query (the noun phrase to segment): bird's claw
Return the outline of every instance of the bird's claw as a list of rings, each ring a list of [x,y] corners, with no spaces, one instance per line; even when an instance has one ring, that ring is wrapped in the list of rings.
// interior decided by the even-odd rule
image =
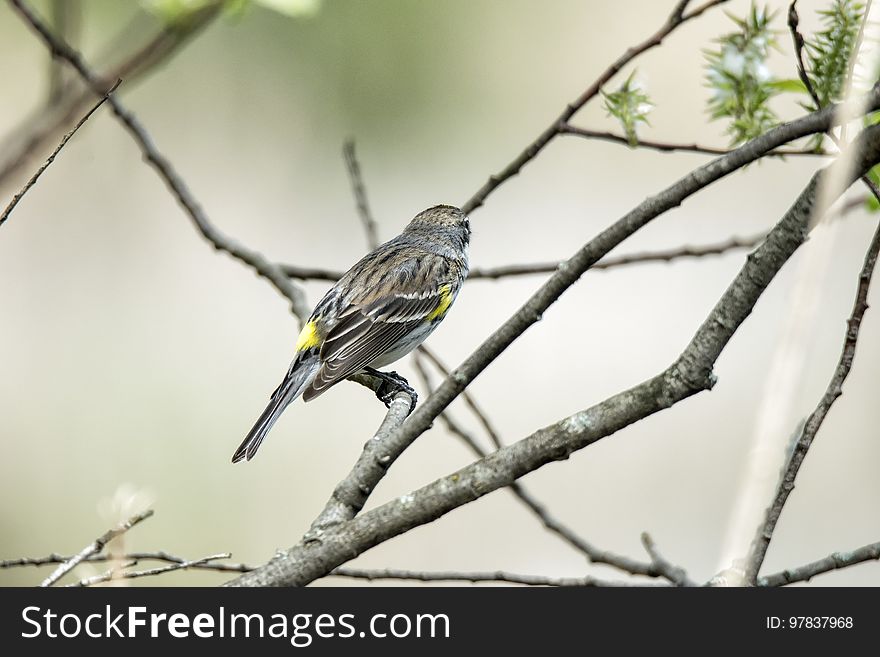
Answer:
[[[377,398],[385,404],[389,409],[395,397],[398,393],[402,392],[408,395],[410,399],[410,406],[409,413],[412,413],[417,403],[418,395],[415,390],[404,377],[395,372],[380,372],[376,371],[375,374],[381,378],[382,382],[376,392]]]

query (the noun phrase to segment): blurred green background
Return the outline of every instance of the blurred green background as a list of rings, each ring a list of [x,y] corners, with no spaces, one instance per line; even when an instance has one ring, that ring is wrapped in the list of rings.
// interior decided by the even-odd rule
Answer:
[[[128,512],[149,502],[157,515],[126,535],[128,550],[164,550],[192,558],[229,550],[234,560],[257,564],[300,538],[380,422],[386,409],[360,385],[342,384],[315,402],[290,406],[254,461],[233,467],[228,460],[287,368],[298,327],[283,298],[248,269],[204,243],[121,127],[104,108],[73,139],[0,230],[0,558],[76,552]],[[381,238],[390,239],[417,212],[438,202],[460,204],[518,153],[620,53],[658,28],[672,1],[369,1],[323,0],[306,15],[289,17],[257,5],[237,17],[221,17],[152,75],[119,91],[220,229],[276,261],[345,270],[366,248],[340,152],[345,138],[354,137]],[[557,516],[599,547],[643,558],[639,532],[650,530],[665,556],[702,580],[717,572],[774,354],[780,345],[801,253],[774,282],[717,363],[718,386],[524,479]],[[677,356],[744,261],[742,251],[718,257],[589,273],[471,386],[508,443],[653,375]],[[472,265],[484,266],[564,258],[626,211],[706,160],[706,156],[635,151],[616,145],[561,136],[473,215]],[[880,539],[877,369],[880,364],[880,317],[868,311],[853,373],[807,458],[762,572],[769,573]],[[515,571],[570,576],[592,573],[611,577],[549,534],[508,492],[499,491],[367,553],[352,563],[362,567]],[[637,234],[618,253],[717,241],[766,229],[776,222],[821,162],[811,158],[765,161],[710,187]],[[638,75],[657,104],[643,137],[725,146],[723,125],[706,121],[702,49],[732,24],[719,10],[687,25],[637,63]],[[814,293],[819,310],[804,328],[810,335],[791,409],[780,409],[788,434],[815,406],[836,364],[861,262],[877,218],[859,210],[832,225],[833,256]],[[427,343],[456,366],[541,284],[540,276],[468,283],[450,316]],[[0,2],[0,129],[8,135],[44,101],[49,59],[45,48],[6,5]],[[369,509],[471,462],[469,452],[438,423],[397,462],[370,499]],[[92,59],[142,10],[137,3],[83,0],[80,49]],[[816,584],[880,585],[880,567],[871,563],[818,578]],[[229,579],[223,574],[185,571],[143,583],[205,586]],[[573,123],[599,129],[617,129],[595,100]],[[0,572],[1,585],[31,585],[50,572],[24,568]],[[794,76],[786,34],[772,64],[780,77]],[[8,200],[37,167],[37,159],[1,189]],[[479,436],[478,426],[459,400],[450,411]],[[145,15],[135,24],[142,35],[158,28],[157,18]],[[309,302],[316,302],[329,285],[308,283]],[[408,360],[395,367],[413,383],[418,380]],[[819,2],[802,2],[806,26]],[[749,2],[734,0],[729,11],[744,15]],[[786,117],[801,114],[793,103],[779,107]]]

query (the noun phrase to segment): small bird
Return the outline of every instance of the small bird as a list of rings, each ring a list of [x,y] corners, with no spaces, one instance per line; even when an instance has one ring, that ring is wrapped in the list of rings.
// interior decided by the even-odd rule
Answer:
[[[398,236],[367,254],[342,276],[317,305],[301,331],[295,345],[295,356],[283,380],[271,396],[269,404],[232,457],[232,463],[253,458],[268,432],[288,405],[301,396],[307,403],[343,379],[363,370],[384,380],[377,394],[388,406],[397,390],[405,389],[415,401],[415,393],[402,376],[375,370],[398,360],[421,344],[445,317],[457,296],[468,273],[469,219],[460,209],[447,205],[437,205],[417,214]]]

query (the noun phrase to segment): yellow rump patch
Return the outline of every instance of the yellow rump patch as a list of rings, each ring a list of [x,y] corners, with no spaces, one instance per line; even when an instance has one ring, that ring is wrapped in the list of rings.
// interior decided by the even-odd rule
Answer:
[[[453,297],[450,291],[450,287],[447,283],[439,288],[440,299],[437,307],[425,318],[429,321],[439,320],[443,318],[448,310],[453,300]]]
[[[300,333],[296,343],[295,349],[297,352],[307,350],[320,345],[320,338],[318,334],[316,320],[311,320],[303,328]]]

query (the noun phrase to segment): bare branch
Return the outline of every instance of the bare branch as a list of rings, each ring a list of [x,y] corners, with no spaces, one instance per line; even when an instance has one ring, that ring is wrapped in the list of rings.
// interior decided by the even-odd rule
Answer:
[[[310,314],[303,290],[289,280],[277,265],[271,262],[260,253],[244,246],[214,227],[200,205],[169,161],[158,151],[143,125],[113,96],[108,96],[107,101],[115,114],[139,146],[146,161],[164,181],[179,203],[190,217],[198,231],[218,250],[223,251],[251,267],[262,277],[266,279],[290,302],[292,311],[302,322]],[[90,70],[79,53],[57,39],[47,27],[22,0],[8,0],[12,6],[32,28],[50,49],[53,55],[61,58],[72,66],[95,93],[103,93],[103,80]]]
[[[320,535],[325,529],[353,518],[363,507],[371,492],[382,478],[389,467],[405,448],[395,438],[397,431],[409,414],[412,407],[412,400],[408,394],[402,391],[396,394],[381,425],[375,435],[364,445],[364,449],[347,477],[338,484],[319,516],[313,522],[310,529],[304,537],[304,542],[320,541]],[[361,373],[348,378],[376,391],[382,382],[377,378]]]
[[[358,214],[364,229],[369,249],[374,249],[379,245],[378,226],[370,211],[365,187],[363,181],[360,167],[356,156],[354,140],[349,140],[344,143],[343,152],[345,161],[357,207]]]
[[[472,582],[497,582],[535,586],[566,587],[610,587],[643,586],[651,584],[601,580],[588,576],[576,578],[572,577],[564,578],[519,574],[503,571],[479,572],[439,571],[439,572],[392,569],[372,570],[349,568],[339,568],[330,573],[330,576],[348,578],[363,579],[371,581],[384,579],[401,580],[411,580],[425,582],[447,581]]]
[[[66,585],[66,588],[80,587],[84,587],[99,583],[121,578],[121,574],[124,569],[136,564],[132,561],[125,561],[117,563],[114,559],[114,564],[103,573],[81,580],[75,583]]]
[[[637,264],[668,262],[688,258],[700,258],[713,255],[720,255],[732,251],[753,248],[764,238],[765,232],[745,237],[733,236],[721,242],[695,246],[687,245],[672,249],[642,252],[613,257],[605,258],[592,265],[591,270],[602,270]],[[561,262],[501,266],[493,268],[474,269],[471,274],[470,278],[498,279],[504,277],[528,275],[543,273],[553,273],[561,266]]]
[[[519,173],[523,166],[536,157],[550,141],[560,134],[562,128],[585,104],[598,95],[604,85],[609,81],[627,64],[646,51],[660,45],[665,38],[677,28],[715,6],[722,4],[728,0],[709,0],[685,15],[683,8],[687,3],[677,2],[675,7],[663,25],[652,35],[642,42],[628,49],[620,56],[574,101],[566,106],[562,113],[519,155],[499,173],[489,177],[488,181],[469,199],[460,207],[467,215],[483,205],[486,199],[492,192],[509,179]]]
[[[109,570],[101,574],[83,579],[67,586],[71,587],[87,587],[113,580],[128,579],[134,579],[142,577],[162,575],[173,571],[189,569],[207,565],[211,562],[222,559],[228,559],[231,555],[227,553],[222,553],[191,561],[186,561],[165,566],[139,571],[129,571],[123,570],[136,564],[135,560],[125,562],[118,568]]]
[[[710,155],[721,155],[730,152],[731,148],[705,146],[694,143],[676,143],[647,140],[639,138],[638,142],[634,148],[639,148],[655,150],[662,152],[687,152]],[[621,144],[633,148],[627,137],[606,131],[599,131],[577,127],[567,123],[559,129],[560,134],[564,134],[605,141]],[[780,156],[825,156],[830,155],[824,151],[795,149],[775,149],[766,153],[765,157]]]
[[[803,56],[803,51],[805,44],[804,38],[798,29],[799,22],[799,18],[796,7],[797,0],[792,0],[788,12],[787,24],[792,37],[795,51],[796,61],[796,66],[798,75],[815,104],[816,110],[822,106],[811,80],[806,72]]]
[[[153,515],[153,510],[146,510],[131,517],[116,527],[106,532],[74,556],[63,563],[56,569],[41,583],[40,587],[50,587],[79,564],[93,555],[101,552],[110,541],[126,532],[137,524]]]
[[[758,586],[776,587],[803,581],[808,581],[815,576],[838,569],[842,569],[868,561],[880,559],[880,542],[866,545],[851,551],[843,552],[836,552],[820,560],[809,563],[802,566],[759,578],[757,582]]]
[[[664,577],[677,586],[684,587],[692,587],[697,585],[694,581],[689,578],[685,570],[679,566],[674,565],[662,556],[652,538],[648,532],[641,533],[641,541],[653,564],[657,571]]]
[[[16,567],[33,566],[37,567],[46,565],[50,565],[63,563],[74,557],[72,556],[63,556],[57,553],[53,553],[43,557],[24,557],[4,560],[0,560],[0,570],[4,569],[8,569]]]
[[[209,570],[223,572],[248,572],[255,567],[240,563],[218,563],[210,562],[200,563],[177,556],[164,551],[154,552],[128,552],[118,555],[92,554],[80,563],[101,563],[111,561],[119,561],[135,565],[142,561],[158,561],[173,564],[181,564],[188,563],[190,569]],[[64,563],[74,556],[65,556],[54,553],[43,557],[25,557],[0,561],[0,570],[21,567],[32,566],[37,567]]]
[[[843,158],[815,175],[767,238],[753,253],[683,353],[670,367],[651,379],[493,453],[455,473],[323,532],[320,541],[303,542],[279,554],[266,564],[228,584],[241,586],[306,584],[370,548],[506,485],[547,463],[567,458],[571,453],[701,391],[711,388],[715,380],[712,370],[715,361],[779,270],[806,238],[808,225],[816,204],[816,185],[828,174],[851,183],[851,163],[858,175],[880,161],[880,125],[866,128],[855,143],[855,156]],[[664,192],[648,200],[577,253],[527,303],[449,377],[388,441],[405,449],[470,381],[530,325],[594,262],[631,233],[699,189],[775,147],[798,136],[826,129],[833,119],[830,108],[774,129],[692,173]],[[878,102],[879,89],[870,96],[871,106]]]
[[[868,306],[867,299],[871,281],[880,249],[880,224],[878,224],[864,260],[859,276],[856,296],[851,314],[848,320],[842,352],[835,370],[823,396],[801,430],[785,466],[772,503],[750,549],[746,565],[746,582],[755,583],[780,516],[791,492],[794,488],[797,475],[810,447],[833,404],[843,393],[842,387],[852,367],[862,321]]]
[[[114,92],[122,80],[118,80],[102,97],[77,123],[72,130],[66,133],[56,148],[44,163],[27,182],[24,186],[12,199],[0,216],[0,227],[4,224],[13,210],[22,198],[35,184],[44,171],[51,165],[58,154],[78,130],[107,99]]]
[[[503,445],[500,435],[492,424],[487,415],[478,404],[473,396],[467,389],[462,392],[462,399],[481,425],[495,448],[500,449]],[[444,378],[451,376],[451,369],[430,349],[426,345],[422,344],[418,349],[418,354],[423,356],[434,365]],[[429,383],[427,373],[423,371],[423,377],[426,382],[426,386]],[[420,363],[417,354],[416,361],[417,365]],[[429,390],[434,388],[429,385]]]

